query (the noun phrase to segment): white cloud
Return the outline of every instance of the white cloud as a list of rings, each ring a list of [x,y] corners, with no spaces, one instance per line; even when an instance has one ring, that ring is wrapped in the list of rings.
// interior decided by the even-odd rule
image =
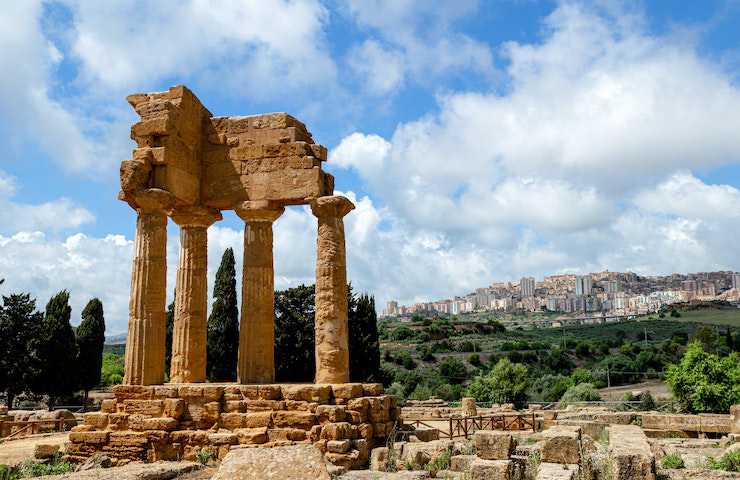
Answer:
[[[19,230],[61,230],[71,228],[76,228],[84,224],[92,222],[96,219],[91,212],[65,197],[38,204],[23,203],[12,200],[18,189],[16,179],[0,170],[0,232],[15,232]]]
[[[124,1],[102,2],[83,0],[68,0],[74,16],[73,53],[81,61],[84,77],[89,81],[119,90],[136,88],[164,79],[196,74],[203,70],[220,73],[221,80],[244,89],[245,96],[268,92],[284,92],[286,87],[304,86],[333,80],[336,69],[324,45],[323,28],[328,19],[328,11],[316,0],[278,0],[242,1],[230,0],[215,6],[210,2],[200,0],[154,2],[143,8],[138,4]]]
[[[397,92],[408,77],[418,83],[433,86],[431,82],[445,75],[463,75],[470,71],[489,76],[493,71],[493,62],[490,48],[485,44],[454,30],[451,25],[456,21],[475,12],[478,6],[477,0],[430,2],[414,0],[345,0],[343,4],[350,17],[360,26],[369,29],[373,36],[351,49],[348,58],[348,65],[364,84],[367,92],[374,95],[385,95]]]

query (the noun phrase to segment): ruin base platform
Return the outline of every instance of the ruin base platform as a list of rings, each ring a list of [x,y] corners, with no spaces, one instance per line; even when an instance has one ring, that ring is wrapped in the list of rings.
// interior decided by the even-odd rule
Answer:
[[[398,413],[395,397],[385,394],[381,384],[348,383],[344,384],[279,384],[257,385],[222,384],[169,384],[154,386],[117,385],[113,389],[114,399],[103,400],[100,412],[85,413],[84,424],[72,428],[66,448],[66,455],[70,461],[83,461],[95,453],[103,453],[121,465],[132,461],[193,460],[203,451],[220,460],[233,448],[251,448],[279,446],[300,443],[313,443],[331,463],[349,468],[359,468],[367,464],[370,451],[375,445],[383,445],[393,430]]]

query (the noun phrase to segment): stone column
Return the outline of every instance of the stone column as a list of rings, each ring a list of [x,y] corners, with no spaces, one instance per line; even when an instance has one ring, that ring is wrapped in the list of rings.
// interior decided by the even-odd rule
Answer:
[[[348,310],[345,239],[343,221],[343,217],[355,207],[347,198],[339,196],[328,196],[315,199],[311,203],[312,212],[318,219],[318,229],[315,306],[315,333],[316,383],[345,383],[349,381],[348,323]]]
[[[207,310],[207,228],[216,221],[222,218],[218,211],[201,208],[190,208],[175,211],[171,219],[180,226],[180,254],[176,280],[175,304],[170,375],[170,383],[193,383],[204,382],[206,378]]]
[[[274,382],[275,377],[274,358],[274,287],[273,238],[272,223],[283,213],[284,208],[267,201],[246,201],[234,208],[237,215],[245,221],[242,287],[242,297],[237,375],[240,384]]]
[[[166,276],[167,208],[171,198],[168,193],[161,190],[153,189],[140,194],[136,199],[138,217],[134,247],[134,252],[129,309],[129,322],[125,358],[125,384],[138,385],[162,384],[164,380],[166,324],[165,308],[166,296]]]

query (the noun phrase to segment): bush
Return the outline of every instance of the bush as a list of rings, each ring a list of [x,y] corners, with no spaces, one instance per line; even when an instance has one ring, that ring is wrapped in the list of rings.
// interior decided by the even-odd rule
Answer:
[[[122,383],[124,372],[124,356],[112,353],[105,353],[103,356],[103,361],[101,371],[101,384],[105,386],[110,386]]]
[[[740,403],[740,355],[734,353],[725,357],[720,357],[714,354],[706,353],[700,342],[691,342],[680,363],[676,365],[670,365],[666,374],[666,381],[671,388],[676,399],[683,404],[686,409],[694,413],[712,412],[721,413],[726,413],[733,404]]]
[[[466,391],[465,396],[474,397],[478,402],[505,403],[513,403],[520,407],[527,399],[526,393],[529,383],[526,366],[519,364],[514,364],[505,358],[500,360],[488,374],[475,377]]]
[[[568,377],[560,375],[548,375],[539,376],[537,381],[533,383],[530,392],[530,399],[540,402],[555,402],[559,401],[568,389],[574,385],[574,382]]]
[[[476,367],[481,365],[480,355],[477,353],[471,353],[467,358],[468,363]]]
[[[395,362],[400,365],[401,365],[408,370],[412,370],[416,367],[416,363],[413,359],[408,351],[400,351],[395,358]]]
[[[571,403],[578,402],[599,401],[602,399],[593,384],[586,383],[582,383],[574,386],[568,389],[560,400],[562,406],[565,406]]]
[[[681,469],[686,467],[682,458],[679,454],[675,453],[668,453],[662,458],[661,463],[661,467],[664,469]]]
[[[468,372],[463,362],[454,357],[445,357],[439,364],[439,373],[448,383],[459,384],[466,380],[468,377]]]
[[[595,384],[595,379],[590,370],[583,368],[577,368],[571,373],[570,377],[573,385],[577,385],[583,383],[588,383]]]
[[[710,457],[707,463],[708,468],[716,470],[722,470],[732,472],[740,472],[740,450],[734,450],[736,451],[729,452],[725,454],[717,460]]]
[[[397,397],[399,404],[402,404],[405,398],[405,394],[403,385],[398,382],[393,382],[389,387],[384,390],[387,395],[392,395]]]
[[[400,341],[408,339],[414,337],[414,332],[406,326],[399,326],[391,332],[390,336],[392,340],[396,341]]]
[[[412,400],[427,400],[433,396],[433,393],[429,387],[429,386],[422,384],[418,384],[409,397]]]

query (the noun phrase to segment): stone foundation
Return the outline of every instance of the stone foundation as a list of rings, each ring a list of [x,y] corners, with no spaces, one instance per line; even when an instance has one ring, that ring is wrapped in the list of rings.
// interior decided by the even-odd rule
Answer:
[[[332,464],[349,468],[359,468],[367,464],[373,445],[384,445],[386,438],[393,430],[397,415],[395,396],[385,395],[381,384],[270,384],[262,385],[202,384],[168,384],[156,386],[119,385],[113,388],[115,398],[103,401],[100,412],[85,413],[84,424],[73,428],[66,446],[67,458],[72,461],[83,461],[98,451],[105,454],[121,465],[131,461],[192,460],[203,449],[213,457],[223,459],[231,448],[269,447],[305,443],[314,444]]]

